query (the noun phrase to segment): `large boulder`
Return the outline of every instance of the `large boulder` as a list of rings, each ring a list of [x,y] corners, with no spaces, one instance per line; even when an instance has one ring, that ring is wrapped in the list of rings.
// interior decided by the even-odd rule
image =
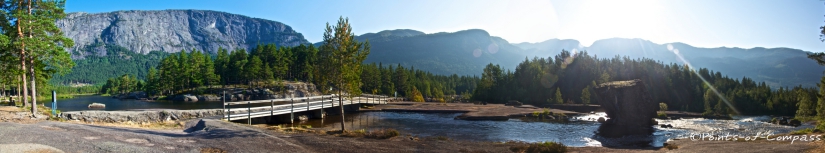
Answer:
[[[651,119],[656,117],[656,111],[658,108],[658,104],[654,102],[646,90],[644,83],[640,80],[634,80],[609,82],[600,84],[596,89],[596,97],[609,118],[598,128],[598,134],[602,136],[611,138],[632,135],[651,135],[654,130]]]
[[[188,94],[184,95],[178,95],[173,98],[173,101],[177,101],[190,102],[196,102],[198,101],[198,97],[191,95]]]
[[[124,98],[125,99],[143,99],[148,97],[148,96],[145,92],[141,91],[136,91],[138,92],[131,92],[127,94]]]
[[[215,95],[200,95],[196,97],[198,100],[203,101],[221,101],[221,98]]]

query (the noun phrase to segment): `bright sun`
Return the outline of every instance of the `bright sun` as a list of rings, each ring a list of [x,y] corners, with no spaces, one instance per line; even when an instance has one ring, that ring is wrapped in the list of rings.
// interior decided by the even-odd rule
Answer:
[[[573,12],[556,12],[560,14],[567,13],[577,13],[575,18],[568,23],[562,23],[566,25],[561,29],[560,36],[570,38],[577,37],[592,41],[599,39],[615,37],[634,38],[658,38],[662,36],[664,31],[663,26],[665,19],[663,14],[666,13],[659,1],[651,0],[619,1],[595,1],[589,0],[587,1],[582,1],[577,6]]]

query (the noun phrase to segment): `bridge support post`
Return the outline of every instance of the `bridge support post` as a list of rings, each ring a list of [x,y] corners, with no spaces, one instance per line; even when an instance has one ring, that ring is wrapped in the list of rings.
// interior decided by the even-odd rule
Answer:
[[[274,114],[274,100],[271,100],[270,103],[271,103],[270,116],[267,118],[269,119],[268,122],[271,122]]]
[[[289,122],[290,124],[293,123],[294,115],[294,99],[291,98],[291,102],[290,117]]]
[[[321,119],[325,118],[325,114],[326,115],[323,110],[324,109],[320,109],[318,110],[308,111],[312,114],[309,115],[314,119]]]
[[[320,101],[321,101],[322,108],[320,109],[322,114],[324,114],[324,108],[325,106],[323,94]],[[331,105],[330,107],[332,107]]]
[[[248,101],[247,100],[248,114],[248,125],[251,125],[251,106],[249,106],[250,102]]]
[[[222,99],[223,107],[222,114],[222,118],[227,118],[226,114],[227,114],[226,110],[227,112],[226,102],[225,98],[226,98],[225,90],[224,89]]]

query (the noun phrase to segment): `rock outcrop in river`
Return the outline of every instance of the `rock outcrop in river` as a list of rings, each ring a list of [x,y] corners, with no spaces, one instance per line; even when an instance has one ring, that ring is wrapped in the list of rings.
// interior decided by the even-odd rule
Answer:
[[[658,106],[652,99],[648,93],[645,86],[641,80],[634,80],[609,82],[601,84],[596,88],[596,96],[601,105],[604,109],[609,119],[604,122],[598,130],[598,134],[604,137],[620,137],[630,135],[650,135],[654,130],[652,120],[655,117]]]

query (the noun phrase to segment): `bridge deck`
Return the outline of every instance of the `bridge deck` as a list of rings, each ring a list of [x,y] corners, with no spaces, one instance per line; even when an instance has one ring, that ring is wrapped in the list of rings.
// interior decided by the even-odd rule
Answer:
[[[277,115],[287,114],[327,108],[337,107],[340,106],[336,95],[326,95],[322,96],[318,96],[294,98],[275,99],[234,102],[224,102],[225,107],[224,112],[228,112],[223,117],[228,120],[238,120]],[[390,98],[386,96],[368,95],[361,95],[364,97],[356,97],[352,99],[343,99],[343,105],[362,104],[386,104]],[[267,103],[271,104],[268,106],[253,106],[253,104],[261,105]],[[238,107],[230,108],[231,106],[235,106],[238,105],[247,105],[244,107]],[[243,112],[237,112],[238,111],[245,111]],[[373,98],[367,98],[369,97],[375,97]],[[236,113],[231,112],[236,111]]]

